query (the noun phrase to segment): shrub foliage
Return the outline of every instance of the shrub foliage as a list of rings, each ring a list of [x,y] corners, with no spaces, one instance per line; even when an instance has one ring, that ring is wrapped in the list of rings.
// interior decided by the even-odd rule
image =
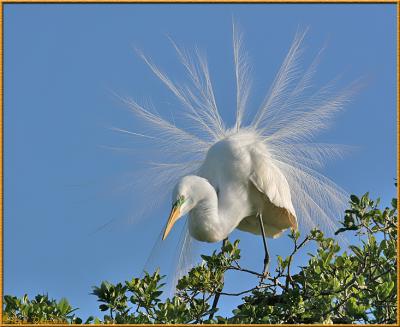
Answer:
[[[239,241],[224,243],[220,251],[202,256],[203,262],[178,281],[176,294],[173,298],[162,299],[163,277],[158,270],[152,274],[146,273],[144,277],[114,284],[104,281],[98,286],[93,287],[92,294],[97,297],[102,317],[89,317],[85,323],[249,323],[370,323],[379,324],[396,323],[397,305],[397,199],[392,200],[391,208],[379,209],[379,201],[370,200],[368,193],[360,198],[352,194],[348,208],[345,212],[342,227],[335,233],[345,235],[354,243],[342,250],[335,239],[327,237],[319,230],[315,229],[302,238],[299,232],[292,232],[289,236],[292,243],[292,251],[287,258],[278,257],[276,271],[266,277],[240,266]],[[47,295],[38,295],[31,301],[26,295],[21,298],[5,295],[4,300],[4,323],[82,323],[82,319],[76,316],[73,309],[66,299],[50,300]],[[260,282],[252,288],[235,294],[224,292],[224,275],[229,269],[244,274],[252,274],[260,277]],[[218,315],[218,308],[226,296],[242,296],[242,302],[229,317]],[[316,242],[317,252],[309,255],[308,263],[303,267],[299,267],[293,273],[293,260],[303,249],[306,244]]]

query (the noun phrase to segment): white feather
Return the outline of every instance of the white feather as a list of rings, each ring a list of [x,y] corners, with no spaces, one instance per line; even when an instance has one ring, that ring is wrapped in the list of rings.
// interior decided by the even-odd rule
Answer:
[[[175,187],[175,197],[187,187],[199,208],[188,207],[185,212],[192,210],[191,216],[202,216],[203,226],[189,223],[189,228],[202,228],[201,232],[193,230],[193,234],[200,239],[211,241],[219,240],[236,227],[250,232],[259,233],[252,218],[257,201],[266,201],[266,206],[277,208],[273,213],[288,220],[278,228],[280,222],[269,219],[266,226],[270,228],[270,236],[279,235],[286,228],[298,225],[293,219],[298,218],[300,228],[318,227],[332,233],[337,227],[336,219],[340,217],[347,201],[347,193],[315,169],[322,167],[326,160],[343,155],[344,146],[310,142],[317,132],[329,127],[335,113],[342,109],[359,87],[358,82],[338,91],[332,82],[316,90],[312,86],[312,80],[320,60],[322,49],[306,70],[302,71],[299,62],[306,31],[297,33],[287,55],[258,111],[251,120],[246,119],[246,108],[250,93],[250,68],[247,54],[243,49],[242,35],[233,24],[233,58],[236,87],[236,120],[232,128],[226,127],[219,113],[206,60],[196,50],[194,56],[171,40],[191,84],[181,86],[174,82],[144,55],[138,52],[151,70],[165,85],[182,105],[180,113],[184,119],[184,125],[179,127],[153,111],[142,106],[132,99],[122,99],[140,121],[144,123],[144,131],[121,131],[130,135],[146,139],[158,153],[157,157],[164,161],[150,163],[148,167],[147,184],[155,197],[160,189],[169,190],[187,175],[200,175],[205,177],[202,188],[197,188],[197,192],[215,192],[214,199],[218,196],[218,209],[214,204],[204,205],[203,199],[191,193],[198,180],[185,181],[193,186]],[[239,186],[230,188],[231,194],[224,197],[220,194],[223,176],[217,174],[221,171]],[[239,212],[233,223],[221,224],[221,208],[228,199],[225,215]],[[248,180],[254,184],[254,190],[244,188],[238,170],[254,171],[248,174]],[[231,167],[232,160],[220,164],[221,152],[228,151],[228,156],[240,157],[240,164]],[[185,234],[179,254],[180,262],[184,262],[186,245],[190,243],[190,236]],[[267,197],[254,200],[249,199],[249,195]],[[180,263],[178,275],[186,272]],[[258,162],[256,166],[253,156],[256,152]],[[246,120],[252,121],[249,126],[243,126]],[[211,154],[215,149],[217,156],[213,159]],[[248,160],[252,161],[252,166],[245,166]],[[216,223],[214,230],[208,224]],[[260,195],[254,195],[257,188]]]

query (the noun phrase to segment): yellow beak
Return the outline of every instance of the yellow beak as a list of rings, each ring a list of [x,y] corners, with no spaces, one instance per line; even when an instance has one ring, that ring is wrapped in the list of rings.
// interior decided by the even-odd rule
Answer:
[[[174,204],[172,208],[171,212],[168,219],[162,239],[163,241],[167,237],[171,230],[173,226],[177,220],[180,216],[180,207],[176,204]]]

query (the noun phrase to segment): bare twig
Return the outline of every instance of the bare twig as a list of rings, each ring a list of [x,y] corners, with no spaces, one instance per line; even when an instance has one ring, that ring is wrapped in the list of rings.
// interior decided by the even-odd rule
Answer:
[[[227,269],[230,270],[235,270],[249,273],[257,276],[261,278],[262,276],[263,278],[263,274],[261,274],[257,272],[243,268],[239,267],[231,266]]]
[[[223,283],[224,283],[223,279],[224,277],[222,274],[221,286],[216,292],[213,302],[210,315],[209,318],[209,320],[213,319],[214,314],[216,310],[219,299],[223,288]],[[228,238],[227,238],[223,240],[221,249],[224,250],[222,249],[226,246],[228,239]]]
[[[241,292],[235,293],[221,292],[220,295],[231,296],[239,296],[252,291],[259,288],[259,286],[256,286],[252,288]]]
[[[301,247],[302,247],[310,240],[310,236],[307,236],[298,246],[296,238],[294,238],[294,248],[291,254],[290,254],[288,263],[287,268],[287,275],[285,284],[286,290],[289,286],[289,282],[293,282],[293,280],[290,273],[290,270],[293,257]]]

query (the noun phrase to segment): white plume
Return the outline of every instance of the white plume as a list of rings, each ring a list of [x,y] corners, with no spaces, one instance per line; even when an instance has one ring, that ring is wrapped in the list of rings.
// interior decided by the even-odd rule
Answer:
[[[154,195],[159,189],[168,190],[183,176],[196,173],[209,148],[220,139],[243,128],[250,129],[260,135],[268,150],[268,156],[283,173],[289,184],[295,209],[299,220],[299,225],[308,228],[317,226],[323,230],[331,232],[337,229],[336,220],[341,217],[348,198],[346,192],[318,171],[328,159],[340,156],[349,148],[340,145],[309,142],[318,132],[327,128],[330,124],[334,115],[349,101],[359,86],[359,81],[339,90],[335,89],[335,80],[316,90],[312,84],[323,49],[316,56],[309,66],[304,71],[300,65],[300,58],[303,51],[302,44],[307,31],[301,31],[296,34],[287,55],[258,111],[253,118],[246,116],[246,107],[250,94],[250,67],[247,54],[243,48],[243,36],[233,24],[233,60],[236,83],[236,121],[233,127],[226,127],[219,113],[206,60],[197,49],[193,54],[171,41],[186,72],[189,83],[181,85],[173,81],[147,57],[142,52],[138,53],[150,69],[165,85],[181,104],[179,114],[183,122],[180,128],[173,122],[164,118],[158,113],[130,99],[122,99],[143,124],[143,130],[135,131],[120,130],[132,136],[145,139],[156,152],[160,162],[150,162],[146,177]],[[187,231],[182,238],[183,247],[190,243]],[[181,264],[185,259],[184,248],[178,251]],[[244,126],[244,121],[251,121],[250,126]],[[186,269],[181,265],[182,274]]]

